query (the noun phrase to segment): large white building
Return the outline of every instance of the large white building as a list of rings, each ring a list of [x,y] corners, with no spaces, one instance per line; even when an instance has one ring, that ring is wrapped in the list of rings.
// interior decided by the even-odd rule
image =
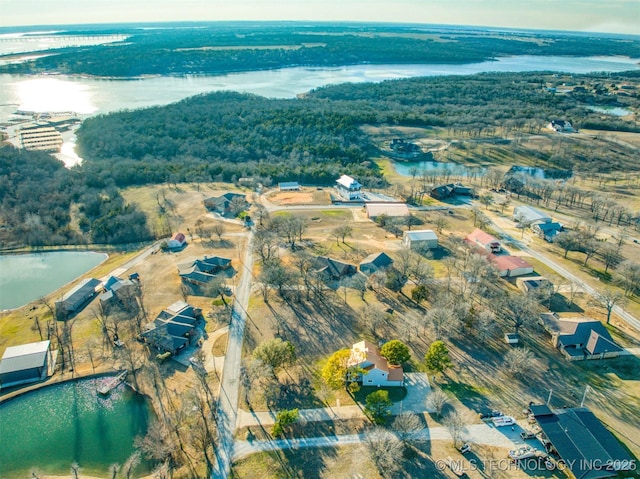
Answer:
[[[7,347],[0,363],[0,387],[4,388],[38,381],[47,377],[50,367],[53,368],[54,365],[50,349],[50,340],[36,342],[15,346]]]
[[[361,191],[362,185],[358,181],[351,177],[347,175],[342,175],[336,182],[336,188],[340,195],[345,199],[350,201],[355,200],[361,200]]]
[[[513,217],[514,221],[531,225],[535,223],[548,223],[552,222],[552,218],[548,215],[532,207],[528,206],[518,206],[514,208]]]

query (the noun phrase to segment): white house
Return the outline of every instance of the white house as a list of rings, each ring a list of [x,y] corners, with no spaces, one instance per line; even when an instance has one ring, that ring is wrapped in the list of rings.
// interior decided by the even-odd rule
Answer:
[[[341,196],[347,200],[361,200],[361,191],[362,185],[357,181],[353,178],[347,175],[342,175],[336,182],[336,188]]]
[[[433,249],[438,247],[438,239],[436,233],[431,230],[416,230],[414,231],[405,231],[403,235],[403,242],[410,250],[420,250]]]
[[[186,243],[186,238],[184,234],[179,232],[178,232],[173,235],[173,236],[168,242],[167,244],[169,249],[179,249],[183,247]]]
[[[364,371],[360,378],[363,386],[377,386],[400,387],[404,385],[404,376],[402,366],[390,366],[385,358],[380,355],[376,346],[366,341],[362,341],[353,345],[350,357],[347,364],[348,367],[357,367],[363,369]]]

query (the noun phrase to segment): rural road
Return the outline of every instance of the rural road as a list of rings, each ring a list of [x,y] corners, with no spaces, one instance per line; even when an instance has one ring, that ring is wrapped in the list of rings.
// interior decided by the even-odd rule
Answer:
[[[219,393],[217,409],[218,445],[215,449],[217,461],[212,474],[213,478],[225,479],[229,476],[234,447],[234,435],[238,413],[238,403],[242,349],[252,277],[253,257],[252,251],[253,231],[251,231],[247,241],[243,263],[243,274],[235,292],[235,299],[232,311],[224,369]]]
[[[547,256],[540,253],[532,249],[522,242],[514,238],[500,227],[496,222],[496,218],[493,218],[493,226],[496,230],[503,238],[511,242],[517,247],[539,261],[545,264],[567,279],[575,283],[586,293],[596,298],[598,291],[585,282],[551,259]],[[612,311],[627,323],[638,331],[640,331],[640,321],[632,315],[625,311],[619,306],[615,306]]]

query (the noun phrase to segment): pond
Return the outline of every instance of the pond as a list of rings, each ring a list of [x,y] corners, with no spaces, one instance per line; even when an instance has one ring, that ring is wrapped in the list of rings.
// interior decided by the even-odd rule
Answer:
[[[417,178],[426,175],[430,175],[442,177],[477,177],[483,175],[487,168],[479,167],[460,165],[455,163],[440,162],[428,160],[426,161],[413,162],[395,161],[393,163],[394,168],[398,174],[409,177],[416,173]]]
[[[152,415],[151,409],[144,397],[136,394],[124,384],[119,385],[107,398],[98,397],[96,390],[97,379],[85,379],[50,386],[25,394],[0,405],[0,436],[2,440],[0,451],[0,477],[31,477],[28,470],[35,468],[47,474],[68,475],[73,461],[77,462],[86,474],[105,478],[109,467],[113,463],[123,464],[132,453],[134,437],[145,434]],[[150,465],[142,462],[135,471],[139,474],[149,472]]]
[[[587,106],[588,109],[597,112],[613,116],[623,117],[632,114],[632,111],[628,109],[620,107],[608,106]]]
[[[12,255],[0,255],[0,310],[17,308],[46,295],[72,281],[107,259],[108,255],[104,253],[86,252],[58,251],[41,253]]]

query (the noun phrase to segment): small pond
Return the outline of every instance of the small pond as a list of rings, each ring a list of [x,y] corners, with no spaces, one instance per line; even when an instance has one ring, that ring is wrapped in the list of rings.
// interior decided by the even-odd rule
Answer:
[[[423,176],[425,173],[438,176],[459,177],[477,177],[482,175],[487,170],[482,167],[465,166],[453,163],[431,161],[427,161],[412,162],[408,161],[393,161],[394,168],[399,175],[410,177],[415,171],[417,177]]]
[[[86,252],[58,251],[41,253],[9,255],[0,255],[0,310],[17,308],[46,295],[72,281],[107,259],[108,255],[103,253]]]
[[[632,111],[625,108],[620,107],[608,106],[587,106],[588,109],[597,112],[613,116],[621,117],[626,116],[632,114]]]
[[[123,464],[133,451],[134,436],[145,434],[152,414],[150,406],[144,397],[136,394],[124,384],[119,385],[107,398],[98,397],[96,390],[97,379],[85,379],[50,386],[25,394],[0,405],[0,435],[2,442],[0,449],[0,478],[30,477],[29,470],[35,468],[47,474],[68,475],[73,461],[77,462],[85,474],[106,478],[109,465],[114,463]],[[135,469],[136,475],[147,472],[150,466],[143,462]]]

